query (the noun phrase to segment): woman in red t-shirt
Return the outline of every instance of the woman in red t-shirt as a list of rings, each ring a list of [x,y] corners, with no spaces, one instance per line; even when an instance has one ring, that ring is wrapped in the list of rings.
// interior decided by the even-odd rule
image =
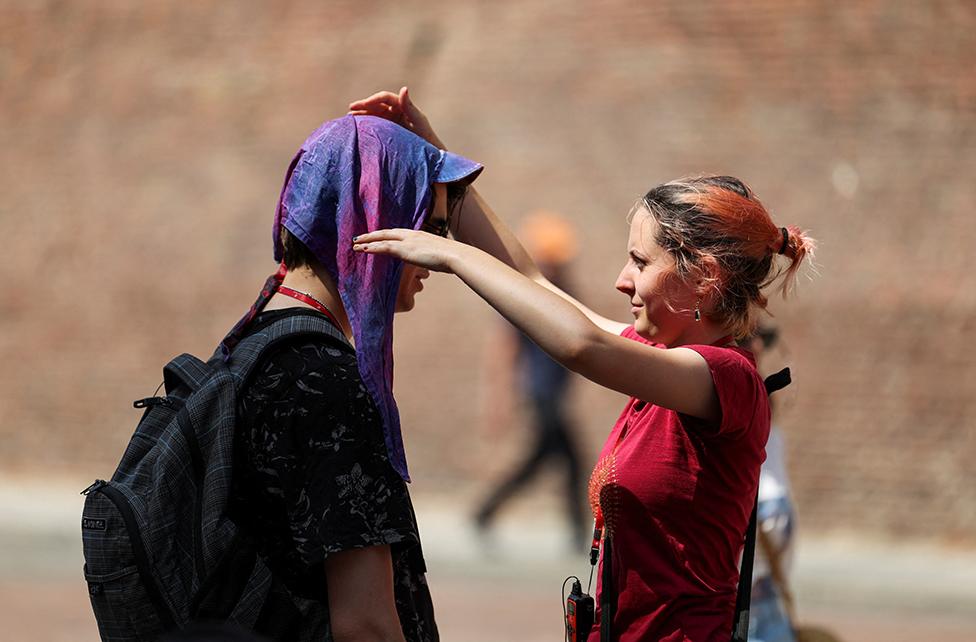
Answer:
[[[731,631],[738,574],[737,563],[755,497],[770,419],[765,390],[751,354],[734,343],[750,333],[767,300],[761,290],[781,276],[784,296],[792,285],[801,262],[813,249],[813,241],[798,228],[776,226],[759,200],[743,182],[725,175],[676,180],[653,188],[638,201],[630,215],[626,262],[614,286],[628,298],[634,319],[632,326],[601,317],[545,280],[514,236],[471,187],[452,232],[459,242],[413,230],[378,230],[354,239],[356,251],[391,255],[429,269],[455,274],[560,363],[599,384],[631,397],[604,446],[590,482],[590,498],[598,523],[604,523],[613,544],[609,560],[613,587],[598,586],[598,595],[609,588],[616,596],[612,640],[728,641]],[[398,94],[382,92],[350,106],[351,111],[389,117],[443,148],[424,116],[411,102],[405,88]],[[590,636],[591,642],[601,639],[598,624]]]

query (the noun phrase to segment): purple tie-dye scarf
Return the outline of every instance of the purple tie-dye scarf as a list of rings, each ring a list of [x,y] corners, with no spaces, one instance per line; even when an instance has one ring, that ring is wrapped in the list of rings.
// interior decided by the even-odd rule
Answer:
[[[397,407],[393,394],[392,325],[403,262],[386,256],[352,252],[352,237],[371,231],[388,228],[418,228],[423,224],[431,201],[433,183],[470,182],[481,172],[482,165],[435,147],[414,134],[384,119],[366,116],[346,116],[323,124],[305,141],[289,167],[276,211],[273,232],[275,260],[281,260],[280,226],[284,226],[313,252],[335,281],[352,328],[360,374],[382,417],[386,445],[392,466],[409,482]],[[280,283],[283,270],[266,282],[260,298],[225,343],[228,350]]]

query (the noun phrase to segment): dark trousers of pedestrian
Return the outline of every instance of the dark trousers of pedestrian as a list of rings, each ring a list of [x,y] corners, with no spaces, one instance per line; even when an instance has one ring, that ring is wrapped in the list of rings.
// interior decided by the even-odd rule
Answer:
[[[480,507],[475,517],[477,525],[482,528],[487,527],[496,513],[507,501],[536,476],[546,462],[553,461],[564,470],[564,493],[566,515],[571,531],[574,547],[586,541],[583,512],[583,495],[580,460],[575,436],[563,410],[563,396],[555,396],[534,396],[530,398],[533,414],[534,441],[532,449],[522,463],[496,487]]]

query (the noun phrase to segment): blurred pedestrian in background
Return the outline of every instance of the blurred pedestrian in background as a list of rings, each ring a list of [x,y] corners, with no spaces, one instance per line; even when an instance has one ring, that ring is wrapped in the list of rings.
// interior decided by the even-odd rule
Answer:
[[[524,459],[488,495],[475,514],[475,522],[480,532],[486,531],[499,510],[534,478],[547,463],[555,464],[560,470],[571,551],[585,544],[587,535],[583,512],[583,484],[577,434],[568,406],[571,383],[570,372],[550,357],[529,338],[511,326],[507,326],[488,347],[487,360],[489,393],[486,397],[486,415],[492,432],[506,429],[512,422],[512,390],[518,390],[529,406],[532,435]],[[543,275],[563,291],[572,292],[569,282],[569,267],[578,250],[577,231],[565,218],[553,212],[539,210],[528,214],[521,227],[519,236]]]

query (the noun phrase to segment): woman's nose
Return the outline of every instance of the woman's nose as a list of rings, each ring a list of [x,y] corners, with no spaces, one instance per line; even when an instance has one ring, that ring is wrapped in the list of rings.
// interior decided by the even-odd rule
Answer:
[[[615,288],[623,293],[630,295],[634,290],[633,281],[627,273],[626,266],[619,274],[615,283]]]

